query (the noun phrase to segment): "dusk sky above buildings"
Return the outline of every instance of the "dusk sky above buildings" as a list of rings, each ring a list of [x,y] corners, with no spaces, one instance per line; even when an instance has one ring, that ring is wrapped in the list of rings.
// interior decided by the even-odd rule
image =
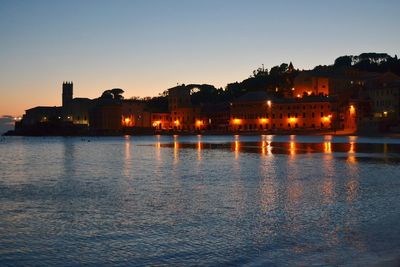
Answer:
[[[310,1],[210,1],[180,0],[158,1],[154,0],[138,1],[6,1],[0,0],[0,117],[4,115],[20,116],[24,110],[36,106],[53,106],[61,104],[61,87],[63,81],[74,81],[74,96],[94,98],[100,96],[104,90],[118,87],[125,90],[124,97],[141,96],[154,96],[179,83],[206,83],[225,88],[227,83],[243,80],[263,64],[268,68],[283,62],[292,62],[297,69],[308,69],[318,65],[330,65],[338,56],[368,52],[384,52],[393,56],[399,52],[400,37],[398,33],[400,0],[372,1],[364,0]]]

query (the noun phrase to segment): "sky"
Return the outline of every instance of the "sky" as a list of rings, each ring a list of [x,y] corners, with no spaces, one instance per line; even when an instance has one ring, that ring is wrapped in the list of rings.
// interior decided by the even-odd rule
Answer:
[[[400,1],[396,0],[339,0],[331,1],[309,0],[244,1],[228,0],[118,0],[114,1],[74,0],[34,0],[0,0],[0,118],[6,115],[21,116],[26,109],[36,106],[61,106],[61,90],[63,81],[74,81],[74,96],[94,98],[100,96],[105,89],[122,88],[126,98],[134,96],[154,96],[179,83],[206,83],[225,88],[227,83],[238,81],[248,78],[252,71],[264,64],[268,69],[283,62],[292,62],[297,69],[308,69],[318,65],[332,64],[335,58],[344,55],[357,55],[364,52],[384,52],[393,56],[399,53],[400,35],[398,34]]]

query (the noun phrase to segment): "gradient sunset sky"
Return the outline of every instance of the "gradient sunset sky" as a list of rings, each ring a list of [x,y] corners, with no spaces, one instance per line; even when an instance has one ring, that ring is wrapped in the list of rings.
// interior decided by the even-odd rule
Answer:
[[[221,88],[230,82],[241,81],[263,64],[268,68],[281,63],[292,61],[296,68],[305,69],[312,68],[316,65],[332,64],[335,58],[342,55],[366,52],[386,52],[393,56],[399,53],[400,1],[396,0],[339,0],[331,1],[309,0],[278,1],[192,0],[94,1],[88,0],[82,1],[0,0],[0,115],[22,115],[25,109],[40,105],[61,105],[61,83],[66,80],[74,82],[74,96],[95,98],[99,96],[104,90],[117,87],[125,90],[124,97],[139,96],[153,96],[179,83],[209,83]]]

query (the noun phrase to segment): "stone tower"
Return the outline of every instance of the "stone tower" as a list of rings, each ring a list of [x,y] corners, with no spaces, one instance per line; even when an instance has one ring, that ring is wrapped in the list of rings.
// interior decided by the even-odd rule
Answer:
[[[63,82],[62,99],[62,106],[64,107],[69,103],[72,101],[73,97],[73,82]]]

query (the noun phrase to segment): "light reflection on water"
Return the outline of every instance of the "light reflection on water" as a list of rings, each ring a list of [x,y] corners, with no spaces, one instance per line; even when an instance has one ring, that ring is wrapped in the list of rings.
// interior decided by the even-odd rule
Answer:
[[[252,136],[160,136],[109,138],[6,138],[0,145],[0,265],[74,265],[78,264],[97,265],[241,265],[264,266],[270,264],[281,266],[304,265],[341,265],[364,264],[379,261],[388,256],[399,255],[400,247],[399,211],[400,189],[400,141],[396,139],[378,139],[351,137]]]

